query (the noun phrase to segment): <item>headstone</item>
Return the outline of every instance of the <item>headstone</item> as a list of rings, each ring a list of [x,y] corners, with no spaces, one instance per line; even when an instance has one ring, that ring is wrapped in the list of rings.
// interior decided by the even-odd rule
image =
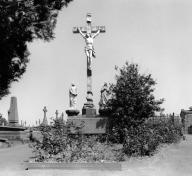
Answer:
[[[58,119],[58,114],[59,114],[58,110],[56,110],[55,115],[56,115],[56,119]]]
[[[192,110],[190,107],[189,110],[186,110],[182,109],[180,114],[182,125],[183,125],[184,133],[187,134],[189,133],[192,134],[192,129],[191,131],[192,127]]]
[[[10,108],[8,112],[8,121],[10,126],[18,126],[19,120],[18,114],[17,103],[17,98],[15,97],[11,97]]]
[[[48,125],[48,121],[46,116],[47,110],[46,106],[45,105],[43,109],[44,115],[44,116],[43,120],[42,125]]]

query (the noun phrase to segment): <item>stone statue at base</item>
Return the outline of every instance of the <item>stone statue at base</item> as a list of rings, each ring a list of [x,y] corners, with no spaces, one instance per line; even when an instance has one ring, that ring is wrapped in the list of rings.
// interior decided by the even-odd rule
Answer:
[[[76,109],[77,99],[77,89],[74,83],[72,83],[70,88],[69,91],[69,95],[70,105],[69,105],[71,109]]]
[[[69,91],[69,108],[70,109],[66,110],[67,115],[70,116],[75,116],[79,114],[79,109],[78,111],[76,106],[77,104],[77,94],[78,96],[77,92],[77,88],[74,83],[72,83],[70,88]]]
[[[106,84],[108,83],[104,83],[104,84],[101,90],[101,95],[99,105],[99,111],[100,115],[109,115],[110,111],[108,107],[107,108],[107,103],[110,98],[110,94],[108,85]]]

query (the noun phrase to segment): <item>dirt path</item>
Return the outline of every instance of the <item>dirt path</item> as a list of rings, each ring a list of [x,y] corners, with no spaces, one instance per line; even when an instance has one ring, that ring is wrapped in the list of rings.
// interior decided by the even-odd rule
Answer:
[[[21,165],[22,161],[27,160],[32,154],[30,149],[25,145],[17,146],[13,148],[3,149],[0,150],[0,176],[13,176],[11,175],[22,176],[24,175],[29,176],[58,176],[62,175],[69,176],[98,176],[96,175],[103,176],[139,176],[192,176],[192,136],[187,136],[187,139],[179,144],[170,145],[165,147],[161,148],[160,152],[154,156],[149,158],[147,157],[140,159],[132,158],[128,161],[123,164],[123,170],[114,172],[106,171],[88,171],[84,170],[80,171],[50,170],[31,170],[25,171],[23,166]]]
[[[12,146],[14,147],[0,149],[0,170],[19,170],[23,169],[23,164],[22,166],[23,161],[29,160],[27,159],[32,156],[32,152],[30,148],[29,149],[28,144],[22,145],[21,143],[20,145]]]

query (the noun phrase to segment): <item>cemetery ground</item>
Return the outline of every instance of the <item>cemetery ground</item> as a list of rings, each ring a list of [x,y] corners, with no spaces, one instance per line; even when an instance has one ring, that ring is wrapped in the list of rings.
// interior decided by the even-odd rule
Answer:
[[[149,176],[173,176],[171,175],[178,176],[187,176],[191,175],[192,171],[192,149],[191,151],[192,145],[192,135],[186,135],[186,140],[182,140],[180,143],[176,144],[166,145],[160,148],[160,149],[155,155],[151,157],[135,158],[130,158],[129,160],[122,163],[122,171],[99,171],[77,170],[73,171],[73,170],[24,170],[23,161],[26,161],[29,157],[33,156],[31,150],[27,144],[14,146],[9,148],[0,149],[0,176],[10,176],[14,175],[19,176],[27,175],[32,176],[32,175],[39,176],[45,176],[43,175],[50,176],[70,175],[87,176],[94,176],[98,175],[107,176],[115,175],[144,176],[144,175]]]

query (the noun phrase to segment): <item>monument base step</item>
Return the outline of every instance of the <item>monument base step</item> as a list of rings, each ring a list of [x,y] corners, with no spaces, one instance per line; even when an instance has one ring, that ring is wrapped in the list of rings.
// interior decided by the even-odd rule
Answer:
[[[30,140],[29,139],[28,135],[26,131],[0,131],[0,138],[5,138],[11,141],[18,141],[16,140],[21,141],[19,140],[24,141]]]
[[[71,170],[98,170],[115,171],[121,171],[122,169],[122,164],[120,162],[116,162],[100,163],[38,163],[26,162],[28,163],[24,163],[25,167],[25,170],[38,169],[54,169]]]

